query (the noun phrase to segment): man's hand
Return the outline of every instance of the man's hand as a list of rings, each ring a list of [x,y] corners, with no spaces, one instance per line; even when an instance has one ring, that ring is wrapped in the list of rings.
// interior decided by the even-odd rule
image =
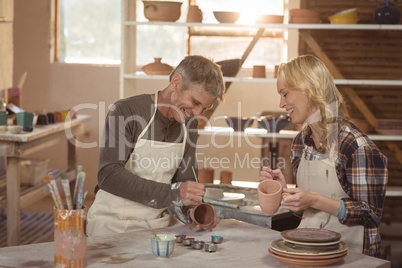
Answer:
[[[205,187],[203,184],[192,181],[187,181],[180,184],[180,195],[182,203],[186,206],[193,205],[198,205],[202,203],[202,200],[205,193]]]

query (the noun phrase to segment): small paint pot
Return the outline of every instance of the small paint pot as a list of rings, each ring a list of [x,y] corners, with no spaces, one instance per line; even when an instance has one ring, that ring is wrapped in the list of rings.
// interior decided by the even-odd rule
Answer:
[[[192,241],[195,239],[193,238],[184,238],[186,239],[182,240],[183,245],[188,246],[190,246]]]
[[[217,244],[221,244],[223,241],[223,237],[221,236],[212,235],[211,238],[211,242]]]
[[[186,235],[176,235],[176,242],[178,243],[182,243],[183,241],[186,237]]]
[[[208,252],[216,252],[217,248],[217,245],[214,243],[206,243],[204,247],[205,251]]]
[[[195,241],[192,241],[191,246],[193,249],[198,249],[198,250],[203,248],[205,243],[204,241],[197,240],[193,240]]]

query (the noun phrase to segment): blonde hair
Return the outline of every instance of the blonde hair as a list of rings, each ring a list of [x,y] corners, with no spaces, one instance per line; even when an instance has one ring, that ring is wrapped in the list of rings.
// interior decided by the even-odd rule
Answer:
[[[297,90],[303,92],[308,98],[310,108],[317,109],[321,115],[318,124],[323,133],[321,151],[322,153],[326,153],[327,143],[330,133],[328,133],[328,124],[337,122],[344,125],[344,120],[339,120],[337,115],[341,114],[344,119],[349,119],[349,117],[346,104],[342,95],[339,91],[334,82],[333,77],[323,62],[313,55],[303,55],[295,58],[286,63],[281,64],[278,71],[278,79],[282,80],[290,90]],[[308,132],[312,132],[310,128]]]

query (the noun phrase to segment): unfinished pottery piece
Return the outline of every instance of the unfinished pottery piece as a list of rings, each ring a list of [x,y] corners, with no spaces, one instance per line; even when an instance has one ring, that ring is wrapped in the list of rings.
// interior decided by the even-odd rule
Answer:
[[[280,183],[278,181],[274,180],[265,180],[259,183],[257,190],[258,202],[263,213],[268,214],[266,215],[271,215],[275,214],[278,210],[279,209],[282,197],[282,187]]]
[[[201,203],[203,204],[198,205],[192,210],[191,211],[191,215],[190,215],[193,220],[194,223],[202,228],[207,228],[213,224],[216,217],[216,213],[213,207],[210,205],[206,203]]]
[[[154,58],[154,62],[146,65],[141,69],[147,74],[150,75],[168,75],[173,71],[173,67],[172,67],[169,65],[161,62],[162,59],[160,58]]]

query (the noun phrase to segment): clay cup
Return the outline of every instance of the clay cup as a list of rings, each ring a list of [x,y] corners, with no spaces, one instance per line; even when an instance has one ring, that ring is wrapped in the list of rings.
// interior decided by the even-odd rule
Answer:
[[[282,187],[280,183],[278,181],[274,180],[265,180],[261,182],[260,182],[257,189],[258,201],[258,202],[263,213],[268,214],[266,215],[271,215],[275,214],[278,210],[279,209],[282,197]]]
[[[207,228],[213,224],[215,220],[216,216],[216,212],[212,206],[206,203],[202,203],[202,204],[196,206],[191,212],[191,218],[193,219],[193,223],[200,226],[202,228]]]

